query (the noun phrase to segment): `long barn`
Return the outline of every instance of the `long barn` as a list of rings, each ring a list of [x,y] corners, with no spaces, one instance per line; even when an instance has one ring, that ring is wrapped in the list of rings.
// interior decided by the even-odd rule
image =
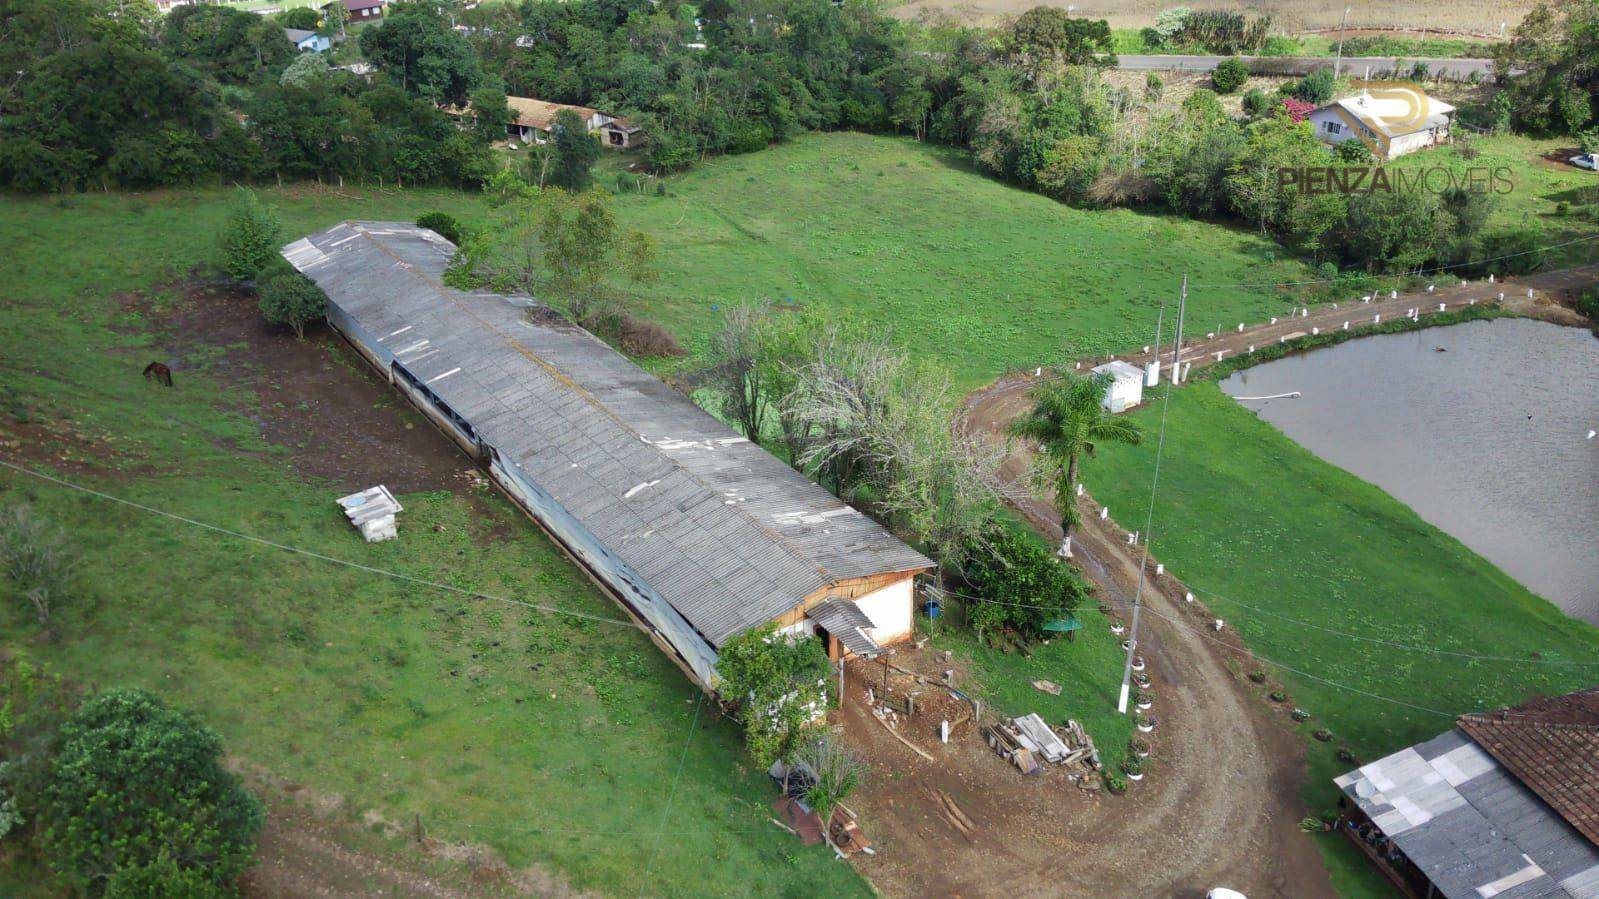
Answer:
[[[282,255],[327,294],[329,323],[482,467],[494,482],[556,539],[703,687],[715,689],[717,650],[744,631],[773,621],[784,630],[821,635],[831,656],[870,655],[912,633],[913,578],[933,563],[866,517],[733,430],[584,330],[546,312],[529,297],[460,291],[442,283],[455,246],[435,233],[402,222],[346,222],[288,245]]]

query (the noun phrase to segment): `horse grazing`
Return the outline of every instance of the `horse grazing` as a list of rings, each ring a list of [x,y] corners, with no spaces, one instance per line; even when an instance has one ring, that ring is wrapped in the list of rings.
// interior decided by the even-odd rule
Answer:
[[[149,364],[143,371],[143,376],[148,380],[153,380],[170,388],[173,384],[171,369],[165,364],[158,361]]]

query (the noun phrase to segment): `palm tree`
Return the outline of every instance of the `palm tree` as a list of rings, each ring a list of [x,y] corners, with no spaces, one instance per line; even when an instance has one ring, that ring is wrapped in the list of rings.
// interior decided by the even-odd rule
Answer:
[[[1031,395],[1034,405],[1028,414],[1010,424],[1009,433],[1014,437],[1037,442],[1048,467],[1047,478],[1054,482],[1056,506],[1060,513],[1063,538],[1058,554],[1064,558],[1072,558],[1072,532],[1081,522],[1074,499],[1082,455],[1093,457],[1097,443],[1108,441],[1138,444],[1143,433],[1130,419],[1113,415],[1103,407],[1102,400],[1112,380],[1108,373],[1088,379],[1066,372],[1058,380],[1047,382],[1034,389]]]

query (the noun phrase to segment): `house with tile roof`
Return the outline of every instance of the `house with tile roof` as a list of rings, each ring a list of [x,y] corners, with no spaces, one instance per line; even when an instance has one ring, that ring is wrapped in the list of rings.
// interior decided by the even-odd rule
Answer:
[[[1338,777],[1335,781],[1344,793],[1349,809],[1337,826],[1408,896],[1459,899],[1555,897],[1559,899],[1599,898],[1599,686],[1561,696],[1537,699],[1515,707],[1460,716],[1452,730]]]

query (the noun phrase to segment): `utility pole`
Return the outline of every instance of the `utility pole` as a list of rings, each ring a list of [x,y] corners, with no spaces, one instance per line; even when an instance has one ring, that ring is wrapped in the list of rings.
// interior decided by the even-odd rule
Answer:
[[[1145,583],[1150,547],[1153,541],[1153,517],[1164,445],[1166,421],[1171,396],[1178,384],[1175,378],[1169,384],[1164,398],[1151,487],[1150,500],[1147,508],[1143,542],[1139,564],[1139,575],[1135,592],[1131,625],[1118,704],[1118,713],[1126,714],[1129,706],[1130,682],[1134,657],[1137,651],[1141,612],[1141,598]],[[1178,363],[1182,324],[1185,317],[1187,274],[1183,278],[1179,301],[1178,328],[1174,342],[1174,371]]]
[[[1347,6],[1344,11],[1340,29],[1340,35],[1337,48],[1334,73],[1336,78],[1340,76],[1341,72],[1341,57],[1347,22],[1351,7]]]

